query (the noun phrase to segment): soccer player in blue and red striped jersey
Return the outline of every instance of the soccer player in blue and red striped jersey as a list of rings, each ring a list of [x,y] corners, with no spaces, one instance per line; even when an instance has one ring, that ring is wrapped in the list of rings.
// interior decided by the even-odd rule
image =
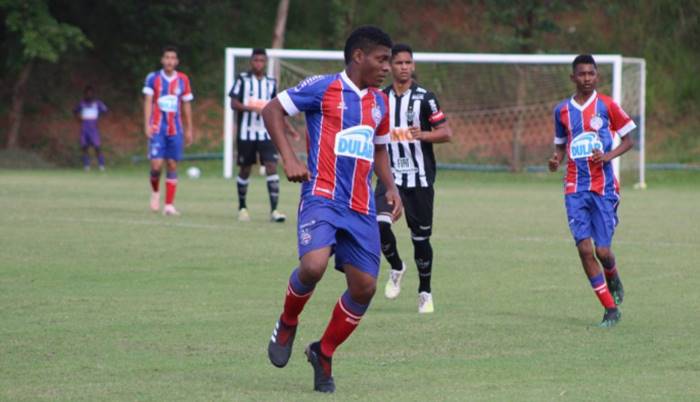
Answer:
[[[574,238],[583,267],[592,287],[605,311],[600,327],[613,327],[621,318],[621,313],[617,306],[623,302],[624,290],[617,270],[615,257],[611,249],[612,238],[618,221],[617,210],[620,199],[618,182],[614,175],[611,161],[629,150],[633,144],[630,133],[636,126],[620,106],[609,97],[597,92],[598,72],[594,58],[590,55],[578,55],[573,62],[571,79],[577,87],[573,98],[562,101],[554,110],[555,134],[555,153],[549,161],[549,171],[556,171],[566,155],[568,159],[567,170],[564,180],[565,186],[565,203],[570,230]],[[618,135],[621,139],[619,147],[613,148],[613,138]],[[602,271],[599,262],[604,266]]]
[[[337,347],[350,336],[365,313],[375,292],[381,252],[371,181],[373,168],[386,187],[387,202],[394,207],[392,213],[394,220],[400,216],[402,204],[391,173],[386,145],[389,141],[388,99],[378,88],[388,74],[392,43],[390,37],[379,28],[367,26],[356,29],[347,39],[345,47],[345,72],[307,78],[296,86],[281,93],[262,110],[265,124],[283,160],[285,173],[290,181],[303,182],[298,217],[298,237],[299,267],[292,272],[287,288],[283,311],[276,325],[268,347],[268,354],[273,366],[284,367],[289,360],[300,314],[318,282],[324,274],[331,255],[335,254],[335,267],[345,274],[348,287],[337,302],[326,330],[318,342],[310,343],[305,352],[314,370],[314,390],[322,392],[334,392],[335,386],[332,374],[332,357]],[[306,166],[298,160],[285,134],[285,115],[291,116],[304,111],[306,117],[308,158]]]
[[[152,189],[150,207],[156,213],[160,207],[160,200],[159,183],[164,159],[166,163],[166,191],[165,204],[163,210],[164,215],[180,215],[173,205],[178,181],[177,170],[177,162],[181,159],[183,151],[183,142],[190,146],[193,139],[191,103],[193,96],[189,79],[184,73],[175,70],[179,63],[177,47],[171,46],[166,46],[163,51],[161,61],[163,69],[150,73],[147,77],[143,88],[144,100],[144,132],[149,141],[149,157],[151,164],[150,180]]]

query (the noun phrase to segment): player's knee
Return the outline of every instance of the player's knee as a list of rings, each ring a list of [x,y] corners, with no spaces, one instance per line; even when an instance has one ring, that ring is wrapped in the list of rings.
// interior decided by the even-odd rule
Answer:
[[[272,162],[268,162],[264,164],[265,168],[265,171],[267,176],[274,175],[277,173],[277,167],[276,163]]]
[[[606,247],[595,247],[595,254],[599,261],[606,267],[610,267],[614,265],[614,256],[610,248]]]
[[[251,166],[241,166],[239,170],[239,172],[238,176],[242,178],[242,179],[246,179],[250,176],[251,170]]]
[[[578,253],[582,260],[583,259],[590,259],[595,258],[594,253],[593,247],[591,243],[590,239],[585,239],[581,241],[577,244]]]
[[[309,261],[302,261],[300,264],[300,273],[299,273],[301,280],[305,283],[314,284],[320,281],[326,269],[327,262],[323,263],[317,260],[311,260]]]
[[[376,291],[376,281],[355,284],[349,287],[349,292],[352,299],[358,303],[366,305],[370,303]]]

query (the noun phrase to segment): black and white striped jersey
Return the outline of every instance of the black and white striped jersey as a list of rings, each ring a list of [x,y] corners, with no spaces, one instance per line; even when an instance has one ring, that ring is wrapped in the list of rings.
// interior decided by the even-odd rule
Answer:
[[[410,88],[401,95],[396,94],[392,86],[385,88],[384,92],[388,96],[390,111],[390,117],[391,141],[388,145],[392,171],[396,185],[404,188],[427,187],[432,186],[435,180],[436,164],[432,143],[411,139],[408,133],[408,126],[420,126],[422,131],[430,131],[435,127],[445,122],[446,118],[440,107],[437,99],[434,94],[414,82]]]
[[[245,72],[238,75],[233,87],[229,93],[229,97],[237,99],[245,105],[260,104],[267,103],[276,96],[276,81],[273,77],[264,76],[259,79],[251,72]],[[261,115],[255,112],[244,111],[242,112],[237,112],[237,131],[239,140],[271,140],[271,139],[266,129]]]

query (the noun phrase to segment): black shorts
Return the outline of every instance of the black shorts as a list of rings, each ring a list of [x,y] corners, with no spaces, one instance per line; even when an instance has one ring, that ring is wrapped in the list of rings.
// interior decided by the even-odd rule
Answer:
[[[271,140],[251,140],[237,140],[237,164],[240,166],[249,166],[255,164],[258,159],[261,165],[267,162],[277,162],[278,158],[277,150]]]
[[[404,213],[412,238],[419,240],[423,238],[431,237],[432,231],[433,211],[434,199],[434,190],[432,186],[429,187],[418,187],[412,188],[398,187],[404,209]],[[377,212],[377,218],[378,222],[386,222],[391,223],[391,212],[393,207],[388,204],[385,197],[386,187],[378,180],[375,192],[375,204]]]

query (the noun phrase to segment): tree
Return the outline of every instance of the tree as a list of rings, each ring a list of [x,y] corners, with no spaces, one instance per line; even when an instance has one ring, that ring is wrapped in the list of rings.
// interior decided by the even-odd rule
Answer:
[[[74,26],[57,21],[51,14],[46,0],[0,0],[0,8],[6,16],[5,23],[7,38],[9,68],[17,77],[13,85],[11,105],[9,116],[10,122],[6,146],[11,149],[18,146],[19,133],[23,114],[23,108],[26,91],[26,85],[35,62],[40,61],[57,62],[62,54],[71,48],[79,49],[92,46],[82,31]]]

